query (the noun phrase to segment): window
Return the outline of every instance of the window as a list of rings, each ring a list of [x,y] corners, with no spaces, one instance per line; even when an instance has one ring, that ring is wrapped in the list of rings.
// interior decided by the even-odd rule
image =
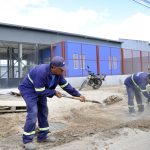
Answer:
[[[118,66],[117,65],[117,57],[113,57],[113,64],[114,70],[117,70]]]
[[[74,69],[78,69],[78,54],[73,54],[74,67]]]
[[[79,68],[84,69],[85,69],[85,55],[80,55],[80,62],[81,66],[80,64],[81,67]]]
[[[109,56],[109,70],[111,70],[112,58],[113,57]]]

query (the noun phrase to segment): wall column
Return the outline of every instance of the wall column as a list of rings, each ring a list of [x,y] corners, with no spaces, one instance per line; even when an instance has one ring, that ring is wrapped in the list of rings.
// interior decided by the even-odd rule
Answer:
[[[39,46],[36,42],[35,49],[35,63],[36,65],[39,64]]]
[[[18,56],[18,78],[22,78],[22,73],[23,75],[22,68],[22,43],[19,43]]]

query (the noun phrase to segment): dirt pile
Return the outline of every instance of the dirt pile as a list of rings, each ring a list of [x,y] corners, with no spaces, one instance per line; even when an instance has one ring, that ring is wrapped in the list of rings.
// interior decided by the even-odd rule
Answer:
[[[108,97],[104,100],[104,102],[106,105],[110,105],[123,100],[123,98],[118,96],[119,95],[112,95]]]

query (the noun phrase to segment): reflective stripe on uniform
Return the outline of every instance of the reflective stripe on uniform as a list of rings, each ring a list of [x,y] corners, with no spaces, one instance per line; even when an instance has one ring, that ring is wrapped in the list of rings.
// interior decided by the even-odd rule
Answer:
[[[141,92],[147,92],[146,88],[145,90],[143,90],[136,84],[136,83],[133,78],[134,74],[131,76],[131,77],[134,84]]]
[[[68,83],[67,81],[64,85],[60,85],[61,88],[63,88],[67,86],[68,84]]]
[[[24,130],[23,134],[26,135],[30,135],[35,134],[35,131],[29,132],[25,132]]]
[[[49,130],[49,127],[44,127],[46,128],[39,128],[40,131],[44,131]]]
[[[33,81],[30,77],[28,73],[28,78],[31,82],[32,84],[33,82]]]
[[[128,105],[129,108],[134,108],[134,105]]]
[[[45,89],[45,87],[41,87],[43,88],[35,88],[35,91],[40,92],[44,91]],[[33,82],[33,81],[30,77],[28,73],[28,78],[31,82],[32,84]]]
[[[45,89],[45,87],[41,88],[35,88],[35,91],[40,92],[44,91]]]

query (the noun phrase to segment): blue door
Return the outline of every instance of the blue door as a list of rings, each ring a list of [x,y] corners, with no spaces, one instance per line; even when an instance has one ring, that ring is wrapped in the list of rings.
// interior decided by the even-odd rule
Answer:
[[[83,76],[86,76],[88,74],[87,71],[87,66],[89,66],[91,71],[95,73],[96,75],[97,73],[97,61],[96,57],[97,59],[96,54],[96,45],[86,44],[82,44],[82,58],[85,58],[81,61],[79,61],[83,64],[80,64],[81,69],[83,69]]]
[[[66,72],[66,76],[71,77],[78,77],[82,76],[82,71],[80,67],[80,63],[81,49],[81,43],[69,42],[65,42],[65,46],[66,58],[67,69]]]
[[[99,57],[100,61],[99,59],[100,63],[99,61],[100,65],[100,74],[105,74],[110,75],[111,73],[111,64],[112,66],[111,62],[111,58],[110,47],[104,46],[99,46]]]
[[[121,73],[121,52],[120,48],[111,48],[111,53],[112,67],[112,74],[115,75],[120,75]]]

